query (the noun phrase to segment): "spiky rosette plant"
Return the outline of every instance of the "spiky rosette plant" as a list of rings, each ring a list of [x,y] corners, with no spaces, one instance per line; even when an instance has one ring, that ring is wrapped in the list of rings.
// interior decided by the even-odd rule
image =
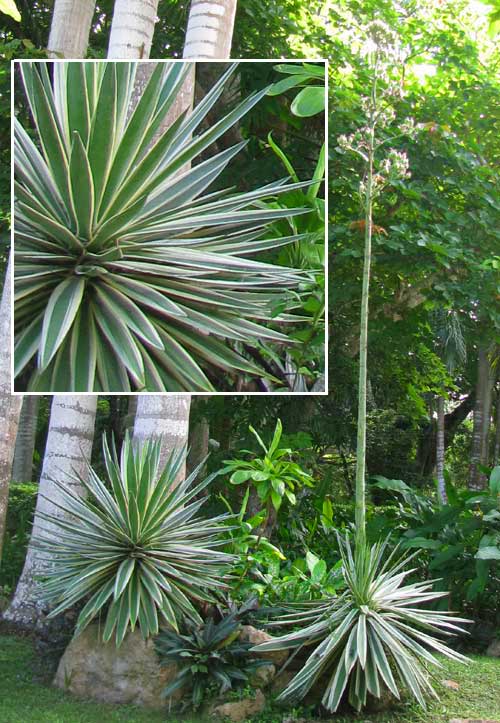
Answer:
[[[252,650],[260,652],[315,646],[305,664],[279,696],[279,700],[290,702],[301,700],[318,680],[325,680],[325,691],[321,702],[330,713],[336,711],[347,688],[349,702],[358,712],[366,705],[368,692],[379,699],[384,687],[399,699],[401,683],[425,709],[425,694],[437,696],[430,681],[427,664],[443,667],[433,653],[437,652],[455,660],[465,662],[466,658],[443,643],[436,635],[449,636],[463,631],[459,625],[468,621],[446,612],[419,608],[421,604],[446,596],[447,592],[432,591],[433,581],[409,583],[405,580],[413,570],[407,568],[408,556],[397,559],[395,550],[384,562],[387,541],[351,551],[350,541],[339,539],[346,589],[341,595],[306,603],[299,609],[287,614],[271,624],[300,626],[298,630],[257,646]]]
[[[136,446],[127,435],[120,456],[104,442],[104,460],[108,479],[106,485],[89,465],[89,480],[77,478],[88,496],[82,497],[55,480],[62,500],[55,505],[63,514],[39,513],[43,520],[50,525],[51,535],[41,533],[35,544],[48,555],[49,565],[42,592],[53,607],[49,617],[54,617],[82,600],[86,601],[78,617],[76,633],[80,632],[98,615],[104,615],[102,639],[108,642],[114,635],[118,646],[128,631],[139,626],[144,639],[158,633],[161,620],[176,630],[183,619],[202,624],[195,601],[214,602],[214,592],[225,587],[224,575],[233,557],[217,549],[226,543],[227,515],[204,519],[197,514],[206,498],[195,499],[214,477],[193,485],[199,466],[191,475],[175,484],[185,455],[183,450],[172,453],[163,468],[160,464],[160,443],[152,440]]]
[[[280,696],[281,700],[301,700],[314,684],[325,676],[325,691],[322,701],[327,710],[335,712],[347,687],[350,704],[359,711],[366,704],[368,693],[379,698],[384,686],[398,698],[400,694],[396,679],[411,692],[424,708],[426,692],[435,695],[427,671],[427,664],[441,665],[432,650],[457,660],[466,660],[438,639],[435,635],[462,632],[461,623],[468,622],[444,612],[418,608],[423,603],[433,601],[449,593],[432,591],[434,581],[411,583],[404,582],[411,570],[405,569],[408,559],[395,560],[395,551],[383,562],[388,540],[369,546],[366,537],[366,421],[368,325],[368,310],[373,222],[373,201],[388,183],[408,176],[408,162],[405,155],[393,149],[379,162],[380,173],[375,173],[375,155],[387,139],[377,140],[376,130],[391,123],[395,113],[391,103],[400,91],[400,86],[387,83],[398,58],[397,40],[393,31],[376,19],[367,26],[363,52],[368,56],[371,79],[370,95],[362,103],[366,113],[366,125],[349,136],[339,138],[339,151],[353,150],[362,158],[364,165],[360,194],[365,214],[365,247],[360,322],[360,343],[355,506],[355,545],[352,551],[349,540],[339,541],[345,590],[340,596],[309,603],[307,608],[287,615],[276,624],[301,626],[298,630],[254,648],[261,651],[316,645],[301,671],[296,674]]]
[[[237,66],[230,67],[194,110],[184,112],[164,131],[161,126],[177,98],[190,66],[185,63],[158,63],[132,112],[131,103],[137,64],[129,62],[59,62],[54,64],[23,62],[19,67],[35,132],[35,142],[16,118],[15,124],[15,373],[31,391],[213,391],[223,370],[227,382],[242,373],[258,377],[270,376],[242,348],[268,343],[277,345],[295,343],[283,329],[286,324],[301,320],[295,311],[300,304],[300,284],[313,282],[313,273],[253,260],[254,254],[299,240],[300,234],[277,239],[268,227],[274,220],[307,212],[307,208],[270,208],[269,200],[304,184],[289,184],[286,178],[249,192],[236,193],[230,189],[204,193],[245,144],[241,142],[195,165],[189,165],[261,99],[268,89],[253,93],[207,129],[205,120]]]

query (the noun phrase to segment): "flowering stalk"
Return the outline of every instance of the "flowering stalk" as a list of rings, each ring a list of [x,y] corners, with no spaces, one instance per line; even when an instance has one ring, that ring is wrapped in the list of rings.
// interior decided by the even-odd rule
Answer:
[[[377,162],[376,153],[389,139],[377,139],[377,130],[390,124],[395,118],[395,111],[391,104],[396,97],[401,97],[401,85],[389,81],[389,69],[396,59],[397,50],[396,35],[380,21],[374,21],[367,27],[367,38],[363,48],[372,72],[372,82],[370,95],[362,100],[362,107],[366,117],[366,124],[357,131],[348,136],[340,136],[338,140],[340,152],[353,151],[362,158],[364,166],[364,176],[359,187],[360,201],[364,211],[364,255],[361,304],[357,436],[355,510],[356,541],[355,551],[358,556],[366,543],[366,417],[369,298],[373,225],[373,201],[393,180],[409,177],[407,155],[393,149],[389,150],[385,158]],[[414,130],[411,119],[401,126],[399,135],[408,135]],[[385,85],[380,91],[378,85],[380,80],[385,81]]]

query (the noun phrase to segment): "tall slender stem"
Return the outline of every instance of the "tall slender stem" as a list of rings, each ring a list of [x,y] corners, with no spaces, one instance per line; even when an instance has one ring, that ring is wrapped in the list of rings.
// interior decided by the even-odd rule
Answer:
[[[372,220],[372,187],[373,165],[373,143],[371,143],[368,154],[367,174],[365,204],[365,240],[360,325],[359,379],[358,388],[357,452],[356,467],[356,496],[355,513],[356,535],[356,549],[363,547],[366,540],[366,485],[365,481],[366,463],[366,417],[367,383],[368,322],[369,310],[369,293],[371,258]],[[370,137],[373,142],[373,130]]]
[[[373,81],[371,92],[371,104],[368,125],[366,177],[365,200],[365,240],[360,319],[360,336],[357,431],[355,508],[355,525],[356,529],[355,546],[356,554],[360,553],[366,542],[366,418],[367,384],[368,332],[370,275],[371,267],[373,180],[373,171],[377,98],[377,59],[375,59]]]

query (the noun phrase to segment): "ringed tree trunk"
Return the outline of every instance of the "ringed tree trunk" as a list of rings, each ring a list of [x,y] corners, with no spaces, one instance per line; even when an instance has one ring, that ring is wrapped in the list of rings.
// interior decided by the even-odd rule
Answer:
[[[0,562],[5,528],[12,463],[22,400],[22,396],[11,396],[11,354],[10,343],[3,343],[0,347]],[[11,294],[10,275],[11,261],[9,256],[0,305],[0,340],[11,340]]]
[[[65,515],[56,505],[60,500],[60,492],[54,481],[64,485],[78,494],[83,494],[83,487],[73,478],[75,474],[85,479],[88,474],[87,464],[90,460],[92,448],[97,400],[97,395],[55,395],[53,399],[46,447],[40,480],[33,527],[32,537],[40,535],[53,538],[60,533],[51,525],[40,518],[40,511],[60,516]],[[41,596],[38,579],[50,564],[30,541],[24,567],[13,599],[3,617],[24,627],[31,628],[43,623],[47,608]]]
[[[491,402],[493,383],[492,367],[489,357],[490,350],[485,346],[481,346],[478,351],[478,360],[475,404],[473,412],[473,428],[471,448],[469,485],[470,489],[481,489],[485,484],[486,479],[480,470],[480,466],[488,464],[488,445],[491,411]]]
[[[39,396],[35,395],[25,395],[23,398],[15,446],[12,470],[12,479],[18,482],[31,482],[33,473],[33,458],[37,428],[39,401]]]
[[[36,513],[43,510],[53,512],[57,509],[50,500],[58,501],[57,487],[52,483],[54,479],[79,487],[74,481],[67,478],[67,473],[77,472],[84,477],[87,472],[86,465],[91,456],[97,400],[97,396],[70,395],[53,397],[47,440],[41,475],[32,535],[44,530],[50,534],[52,533]],[[87,50],[90,28],[96,0],[55,0],[48,47],[52,55],[70,58],[84,57]],[[18,583],[13,600],[4,615],[6,619],[33,627],[42,617],[43,604],[40,599],[38,583],[35,579],[43,570],[47,562],[42,560],[30,542],[21,578]]]
[[[115,0],[107,57],[111,59],[136,59],[149,58],[157,15],[159,0]]]
[[[140,442],[150,439],[161,439],[160,465],[164,464],[173,450],[187,447],[189,427],[189,419],[191,396],[187,394],[157,395],[142,394],[138,399],[133,435],[133,439]],[[185,461],[176,480],[180,482],[186,473]]]
[[[438,396],[437,401],[437,425],[436,448],[436,468],[438,495],[439,499],[442,504],[446,504],[447,500],[444,473],[445,441],[445,411],[444,407],[445,401],[442,396]]]
[[[191,0],[183,54],[183,58],[199,58],[224,59],[230,57],[236,10],[238,0]]]
[[[138,399],[138,395],[129,395],[128,398],[127,412],[123,419],[122,427],[123,433],[129,432],[131,434],[133,431],[137,409]]]
[[[490,431],[492,418],[493,404],[493,393],[496,375],[495,358],[498,352],[497,347],[493,346],[488,350],[487,359],[488,365],[484,391],[484,411],[481,430],[481,465],[488,466],[490,462]],[[481,480],[482,486],[485,486],[487,482],[487,476],[482,473]]]
[[[95,9],[96,0],[55,0],[48,43],[49,57],[80,58],[85,57],[87,49],[92,20]]]
[[[189,438],[189,452],[187,460],[188,473],[195,469],[207,457],[209,448],[210,427],[209,422],[205,413],[205,406],[210,397],[209,395],[198,395],[194,398],[190,413]],[[201,477],[204,472],[204,467],[200,472]]]
[[[495,426],[495,438],[493,458],[493,465],[495,466],[500,463],[500,386],[498,386],[496,392],[496,403]]]

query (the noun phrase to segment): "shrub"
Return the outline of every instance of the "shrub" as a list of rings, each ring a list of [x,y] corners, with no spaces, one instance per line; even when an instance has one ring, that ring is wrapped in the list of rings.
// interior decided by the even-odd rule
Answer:
[[[237,485],[247,483],[255,487],[259,500],[268,515],[271,508],[278,511],[285,499],[292,505],[296,505],[296,491],[303,486],[313,486],[313,478],[296,463],[291,460],[292,449],[279,447],[282,434],[282,424],[279,418],[276,423],[274,434],[271,443],[267,446],[253,427],[248,427],[264,453],[263,457],[258,457],[248,450],[241,450],[254,458],[247,460],[240,459],[230,460],[225,460],[225,466],[219,474],[231,473],[230,484]]]
[[[6,529],[3,544],[2,558],[0,568],[0,587],[14,588],[22,571],[31,532],[31,526],[35,509],[38,486],[34,484],[11,483],[9,490],[9,499],[7,512]]]
[[[488,488],[482,491],[456,490],[449,480],[446,485],[447,504],[443,505],[408,489],[400,491],[407,503],[401,508],[401,522],[406,529],[402,534],[401,543],[403,548],[420,550],[419,565],[423,576],[441,578],[435,585],[436,589],[450,590],[450,603],[456,609],[472,609],[474,617],[487,619],[496,614],[500,601],[498,573],[500,557],[500,508],[499,503],[500,481],[500,466],[491,471]]]
[[[185,632],[181,634],[167,630],[162,631],[155,641],[156,650],[162,663],[175,663],[179,670],[175,679],[164,691],[163,696],[168,697],[181,687],[188,687],[191,691],[191,703],[195,710],[212,694],[217,691],[221,694],[236,686],[240,687],[248,682],[249,678],[256,669],[267,662],[248,656],[252,644],[239,641],[240,624],[236,613],[231,613],[216,624],[213,619],[208,619],[201,626],[187,621]],[[185,699],[184,708],[188,704]]]

